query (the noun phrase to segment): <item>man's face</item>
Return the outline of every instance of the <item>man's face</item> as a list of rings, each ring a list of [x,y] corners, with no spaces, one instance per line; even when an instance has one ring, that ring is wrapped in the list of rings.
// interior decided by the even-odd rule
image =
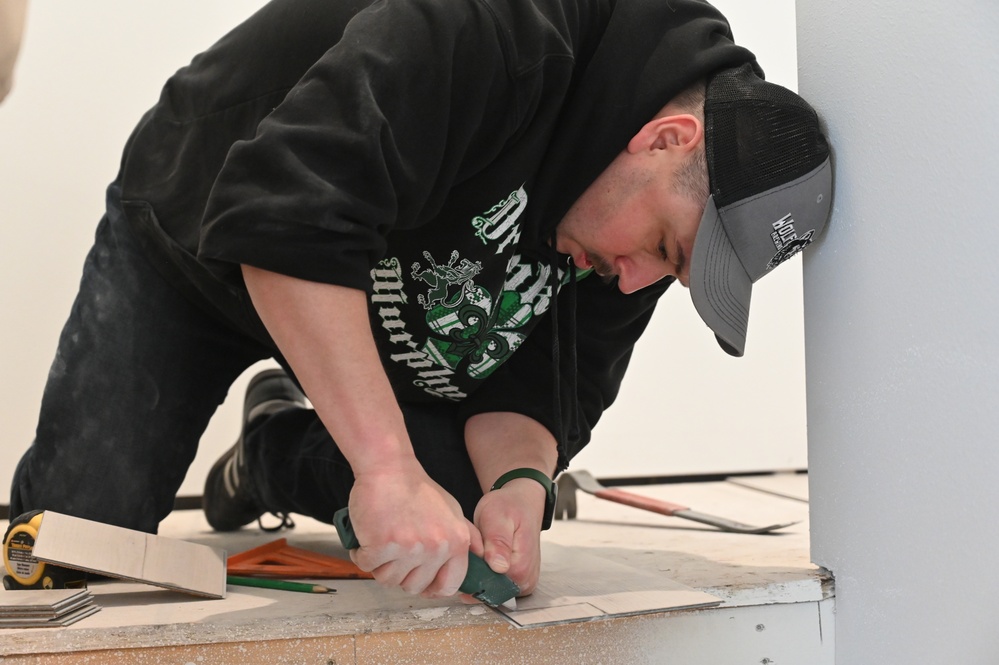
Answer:
[[[690,257],[705,203],[697,200],[674,185],[677,173],[690,151],[679,149],[648,149],[632,150],[631,143],[584,192],[563,218],[556,231],[556,250],[571,256],[575,265],[583,269],[593,268],[597,274],[609,279],[616,276],[619,289],[626,295],[672,275],[684,286],[688,286]]]

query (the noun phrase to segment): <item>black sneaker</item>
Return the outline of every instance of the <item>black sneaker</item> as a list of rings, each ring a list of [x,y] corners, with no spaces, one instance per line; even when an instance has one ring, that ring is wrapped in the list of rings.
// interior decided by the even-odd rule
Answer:
[[[210,526],[217,531],[233,531],[260,518],[267,510],[262,507],[250,483],[243,449],[244,435],[249,424],[259,417],[269,415],[288,408],[303,408],[307,406],[305,396],[282,369],[264,370],[252,378],[247,388],[244,404],[242,430],[238,441],[212,467],[207,477],[203,495],[203,509]],[[261,529],[271,531],[294,526],[287,514],[275,513],[281,522],[275,527],[265,527],[260,523]]]

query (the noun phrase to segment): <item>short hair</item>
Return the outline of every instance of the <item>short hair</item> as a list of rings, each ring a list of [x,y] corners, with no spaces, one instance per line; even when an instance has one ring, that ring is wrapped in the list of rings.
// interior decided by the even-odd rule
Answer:
[[[700,79],[682,90],[671,99],[669,105],[677,107],[678,109],[696,116],[703,120],[704,114],[704,106],[706,95],[706,79]]]
[[[705,146],[703,140],[701,145],[676,171],[672,184],[674,191],[695,201],[702,204],[706,202],[710,192]],[[706,95],[706,81],[702,79],[693,83],[673,97],[669,104],[670,112],[680,111],[694,116],[700,119],[703,125],[704,117],[704,106]]]

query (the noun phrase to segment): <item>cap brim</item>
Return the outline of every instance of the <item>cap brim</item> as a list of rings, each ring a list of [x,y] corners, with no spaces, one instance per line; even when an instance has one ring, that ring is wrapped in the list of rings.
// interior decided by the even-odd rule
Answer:
[[[702,319],[715,334],[720,346],[732,356],[742,356],[744,352],[752,288],[752,280],[739,259],[723,226],[712,195],[708,199],[695,239],[690,265],[689,289],[694,306]]]

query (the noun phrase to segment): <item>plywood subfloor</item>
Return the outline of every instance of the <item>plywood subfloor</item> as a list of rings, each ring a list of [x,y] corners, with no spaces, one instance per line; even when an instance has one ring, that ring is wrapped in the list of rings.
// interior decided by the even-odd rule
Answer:
[[[831,627],[831,585],[826,575],[809,562],[807,502],[731,483],[637,486],[634,491],[687,505],[696,510],[750,523],[801,522],[776,536],[731,535],[676,518],[668,518],[579,494],[577,520],[559,521],[544,536],[545,542],[635,568],[636,574],[661,576],[721,598],[720,607],[540,628],[515,628],[491,610],[454,601],[430,601],[382,588],[371,580],[336,580],[336,595],[316,595],[230,586],[226,600],[206,600],[139,584],[112,581],[90,585],[101,611],[67,628],[0,630],[0,654],[7,663],[227,662],[268,663],[469,662],[484,655],[497,662],[565,662],[575,648],[592,657],[611,644],[621,656],[634,649],[634,656],[581,662],[656,662],[654,645],[673,632],[688,641],[701,634],[701,650],[729,648],[705,627],[732,632],[732,648],[757,645],[762,655],[751,663],[780,652],[816,662],[814,653],[825,653]],[[212,533],[198,510],[173,513],[161,526],[160,534],[239,552],[274,540],[278,535],[248,528],[232,534]],[[281,534],[293,545],[333,555],[344,555],[332,528],[300,517],[296,529]],[[778,630],[760,630],[762,616],[773,616],[800,644],[786,644]],[[787,476],[785,490],[800,494],[807,477]],[[672,654],[686,648],[674,641]]]

